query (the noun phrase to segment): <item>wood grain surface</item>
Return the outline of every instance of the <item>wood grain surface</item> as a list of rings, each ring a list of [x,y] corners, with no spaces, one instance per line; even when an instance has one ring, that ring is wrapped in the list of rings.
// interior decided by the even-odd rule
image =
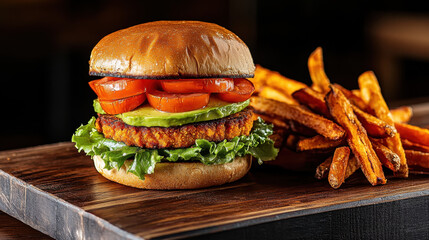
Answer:
[[[128,239],[173,237],[178,238],[232,230],[249,226],[298,217],[344,209],[360,207],[425,196],[429,196],[429,177],[425,175],[413,175],[407,180],[389,178],[387,185],[371,187],[361,173],[356,174],[338,190],[332,189],[326,181],[316,181],[311,174],[296,173],[266,166],[254,168],[246,177],[235,183],[205,189],[182,191],[155,191],[134,189],[111,182],[97,173],[90,158],[76,151],[72,143],[53,144],[17,150],[0,152],[0,209],[12,216],[50,236],[59,239],[89,238]]]

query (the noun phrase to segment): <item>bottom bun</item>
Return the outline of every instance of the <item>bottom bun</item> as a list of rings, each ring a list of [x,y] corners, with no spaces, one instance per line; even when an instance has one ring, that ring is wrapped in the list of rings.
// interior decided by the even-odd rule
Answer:
[[[235,181],[243,177],[250,169],[252,160],[251,155],[241,157],[237,157],[233,162],[224,164],[214,165],[206,165],[202,163],[190,162],[177,162],[179,163],[164,162],[156,164],[155,173],[145,175],[145,180],[141,180],[135,175],[131,173],[127,173],[127,167],[131,164],[131,160],[126,161],[124,165],[119,170],[115,169],[108,170],[104,168],[105,164],[100,156],[93,156],[94,164],[98,172],[106,178],[112,181],[125,185],[138,188],[147,189],[191,189],[202,188],[219,185]]]

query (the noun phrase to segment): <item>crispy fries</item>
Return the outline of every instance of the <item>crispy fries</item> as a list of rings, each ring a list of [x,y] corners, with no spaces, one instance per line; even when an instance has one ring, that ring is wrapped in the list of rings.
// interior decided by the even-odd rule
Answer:
[[[346,146],[342,147],[340,147],[335,150],[330,167],[328,178],[328,181],[333,188],[335,189],[339,188],[344,181],[345,177],[346,170],[349,158],[350,152],[350,148]]]
[[[429,169],[429,153],[426,153],[413,150],[405,150],[406,155],[408,162],[408,163],[410,166],[414,166],[426,169],[426,170]]]
[[[319,46],[308,58],[308,67],[311,79],[313,83],[311,87],[283,76],[277,72],[269,70],[257,65],[254,78],[250,79],[255,85],[257,96],[252,97],[250,105],[258,115],[268,122],[273,123],[275,133],[272,137],[275,141],[276,145],[294,153],[294,158],[298,156],[310,156],[317,161],[319,156],[324,158],[329,154],[333,154],[317,167],[315,177],[319,179],[327,178],[332,188],[339,188],[346,179],[360,168],[371,185],[385,184],[387,181],[383,171],[383,166],[391,170],[396,177],[408,177],[408,163],[413,171],[429,173],[429,130],[413,126],[407,124],[413,115],[411,107],[401,107],[390,111],[381,93],[380,87],[374,74],[370,71],[361,74],[358,79],[359,89],[349,90],[337,84],[331,84],[325,72],[322,50]]]
[[[259,96],[266,98],[271,99],[289,104],[297,104],[297,101],[291,97],[274,88],[270,87],[265,87],[260,91]]]
[[[349,177],[360,168],[360,167],[359,163],[354,155],[353,156],[349,158],[347,167],[345,175],[345,179],[347,179]]]
[[[400,159],[398,155],[382,144],[374,139],[372,139],[372,146],[378,157],[383,165],[391,170],[395,172],[399,170],[400,166]]]
[[[290,97],[292,93],[302,88],[307,87],[307,85],[301,82],[282,76],[280,73],[266,69],[259,65],[256,65],[255,73],[255,77],[248,80],[252,81],[255,86],[255,91],[258,92],[262,91],[264,87],[268,86],[280,90],[284,94]]]
[[[333,156],[330,156],[316,168],[315,178],[321,180],[327,177],[329,173],[330,166],[333,158]]]
[[[402,138],[427,146],[429,146],[429,130],[403,123],[395,123],[395,126],[397,130],[400,134]]]
[[[391,109],[391,111],[390,111],[392,115],[393,121],[397,123],[408,123],[413,115],[413,111],[411,107],[407,106],[403,106],[395,109]]]
[[[367,108],[367,104],[363,101],[361,97],[355,94],[355,92],[353,92],[345,88],[338,84],[332,84],[336,87],[343,93],[350,102],[352,104],[362,110],[364,110]],[[360,92],[359,93],[360,95]]]
[[[303,88],[294,92],[291,96],[298,101],[300,103],[308,107],[315,112],[324,116],[328,118],[331,118],[331,116],[324,100],[325,95],[312,89],[313,88]]]
[[[329,110],[334,119],[344,128],[347,133],[347,141],[349,145],[360,164],[362,171],[368,180],[372,185],[385,184],[387,180],[384,175],[381,164],[376,154],[373,149],[370,141],[364,129],[355,115],[350,103],[341,91],[334,86],[331,86],[331,90],[325,98]]]
[[[345,144],[345,139],[333,140],[328,139],[320,135],[316,135],[316,136],[309,138],[305,138],[298,141],[296,145],[296,149],[299,153],[301,151],[322,152],[332,151],[337,147]]]
[[[388,124],[393,126],[394,122],[392,116],[388,107],[381,93],[380,87],[376,78],[372,70],[359,75],[358,82],[361,90],[362,96],[367,103],[368,101],[368,108],[373,112],[375,116],[386,122]],[[400,157],[400,168],[398,172],[394,172],[395,176],[400,177],[408,177],[408,167],[406,158],[404,150],[401,143],[400,134],[396,134],[395,136],[391,137],[385,139],[385,145],[394,152]]]
[[[397,132],[394,126],[388,124],[384,121],[369,114],[365,112],[364,112],[357,107],[353,105],[352,106],[353,110],[355,114],[366,130],[368,134],[369,135],[376,138],[380,138],[393,137]]]
[[[330,156],[316,168],[315,178],[321,180],[327,177],[329,173],[330,165],[332,161],[333,156]],[[360,168],[360,166],[355,156],[350,156],[348,162],[345,174],[344,179],[346,179],[352,175],[354,173]]]
[[[337,140],[342,138],[345,133],[343,129],[337,124],[329,120],[311,112],[298,105],[291,105],[276,101],[259,97],[251,97],[251,106],[258,111],[264,112],[270,115],[278,117],[284,119],[293,120],[301,124],[314,130],[321,135],[329,139],[333,140]]]
[[[401,138],[402,143],[405,150],[414,150],[429,153],[429,146],[427,146],[417,143],[411,141],[403,138]]]
[[[381,120],[359,109],[359,107],[352,105],[353,110],[367,132],[370,136],[378,138],[393,137],[396,133],[396,129],[392,126]],[[308,107],[312,110],[328,118],[332,118],[327,107],[324,99],[324,95],[309,88],[304,88],[295,92],[292,96],[296,99],[302,104]],[[338,85],[334,85],[337,87]]]
[[[308,66],[310,74],[311,80],[313,81],[313,85],[312,88],[323,93],[327,93],[330,89],[329,88],[330,82],[324,70],[323,55],[321,46],[317,48],[312,52],[308,60]]]

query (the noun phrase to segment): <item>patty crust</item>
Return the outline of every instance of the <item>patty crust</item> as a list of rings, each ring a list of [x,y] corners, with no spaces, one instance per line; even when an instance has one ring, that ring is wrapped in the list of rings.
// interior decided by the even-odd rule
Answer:
[[[230,140],[237,136],[248,135],[253,127],[254,115],[251,109],[247,108],[242,111],[220,119],[171,127],[144,127],[132,126],[125,123],[120,119],[112,115],[104,115],[100,114],[96,121],[96,129],[107,138],[124,143],[130,146],[137,146],[143,148],[159,149],[164,148],[182,148],[189,147],[195,144],[195,140],[200,139],[204,139],[215,142],[223,141],[225,139]]]

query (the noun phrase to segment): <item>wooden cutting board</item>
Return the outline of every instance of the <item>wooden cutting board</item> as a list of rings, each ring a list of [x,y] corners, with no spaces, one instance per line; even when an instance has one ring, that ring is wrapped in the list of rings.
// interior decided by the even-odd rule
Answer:
[[[364,209],[369,206],[391,206],[382,204],[415,199],[423,210],[423,218],[413,225],[429,235],[428,222],[429,177],[425,175],[413,175],[408,179],[390,179],[385,186],[371,187],[361,173],[356,174],[338,190],[332,189],[326,181],[316,181],[311,174],[295,173],[271,167],[256,167],[240,181],[222,186],[198,190],[164,191],[139,190],[120,185],[107,180],[97,173],[90,158],[77,151],[72,143],[59,143],[17,150],[0,152],[0,209],[36,229],[57,239],[134,239],[200,237],[208,234],[231,233],[239,229],[261,226],[267,230],[269,226],[276,227],[276,223],[290,219],[297,219],[310,226],[309,218],[318,214],[334,212],[343,209]],[[405,207],[401,205],[401,211],[374,221],[369,224],[381,225],[372,227],[376,232],[384,231],[381,226],[391,227],[400,224],[407,225],[409,212],[403,211]],[[350,226],[356,225],[357,219],[347,221]],[[340,224],[346,223],[347,219],[337,219]],[[351,218],[357,218],[356,212],[351,212]],[[400,219],[395,221],[395,215],[401,214]],[[406,236],[400,232],[393,236]],[[364,221],[367,214],[359,217]],[[384,236],[392,236],[386,233],[380,233]],[[331,229],[330,235],[336,231]],[[366,236],[364,232],[360,236]]]

